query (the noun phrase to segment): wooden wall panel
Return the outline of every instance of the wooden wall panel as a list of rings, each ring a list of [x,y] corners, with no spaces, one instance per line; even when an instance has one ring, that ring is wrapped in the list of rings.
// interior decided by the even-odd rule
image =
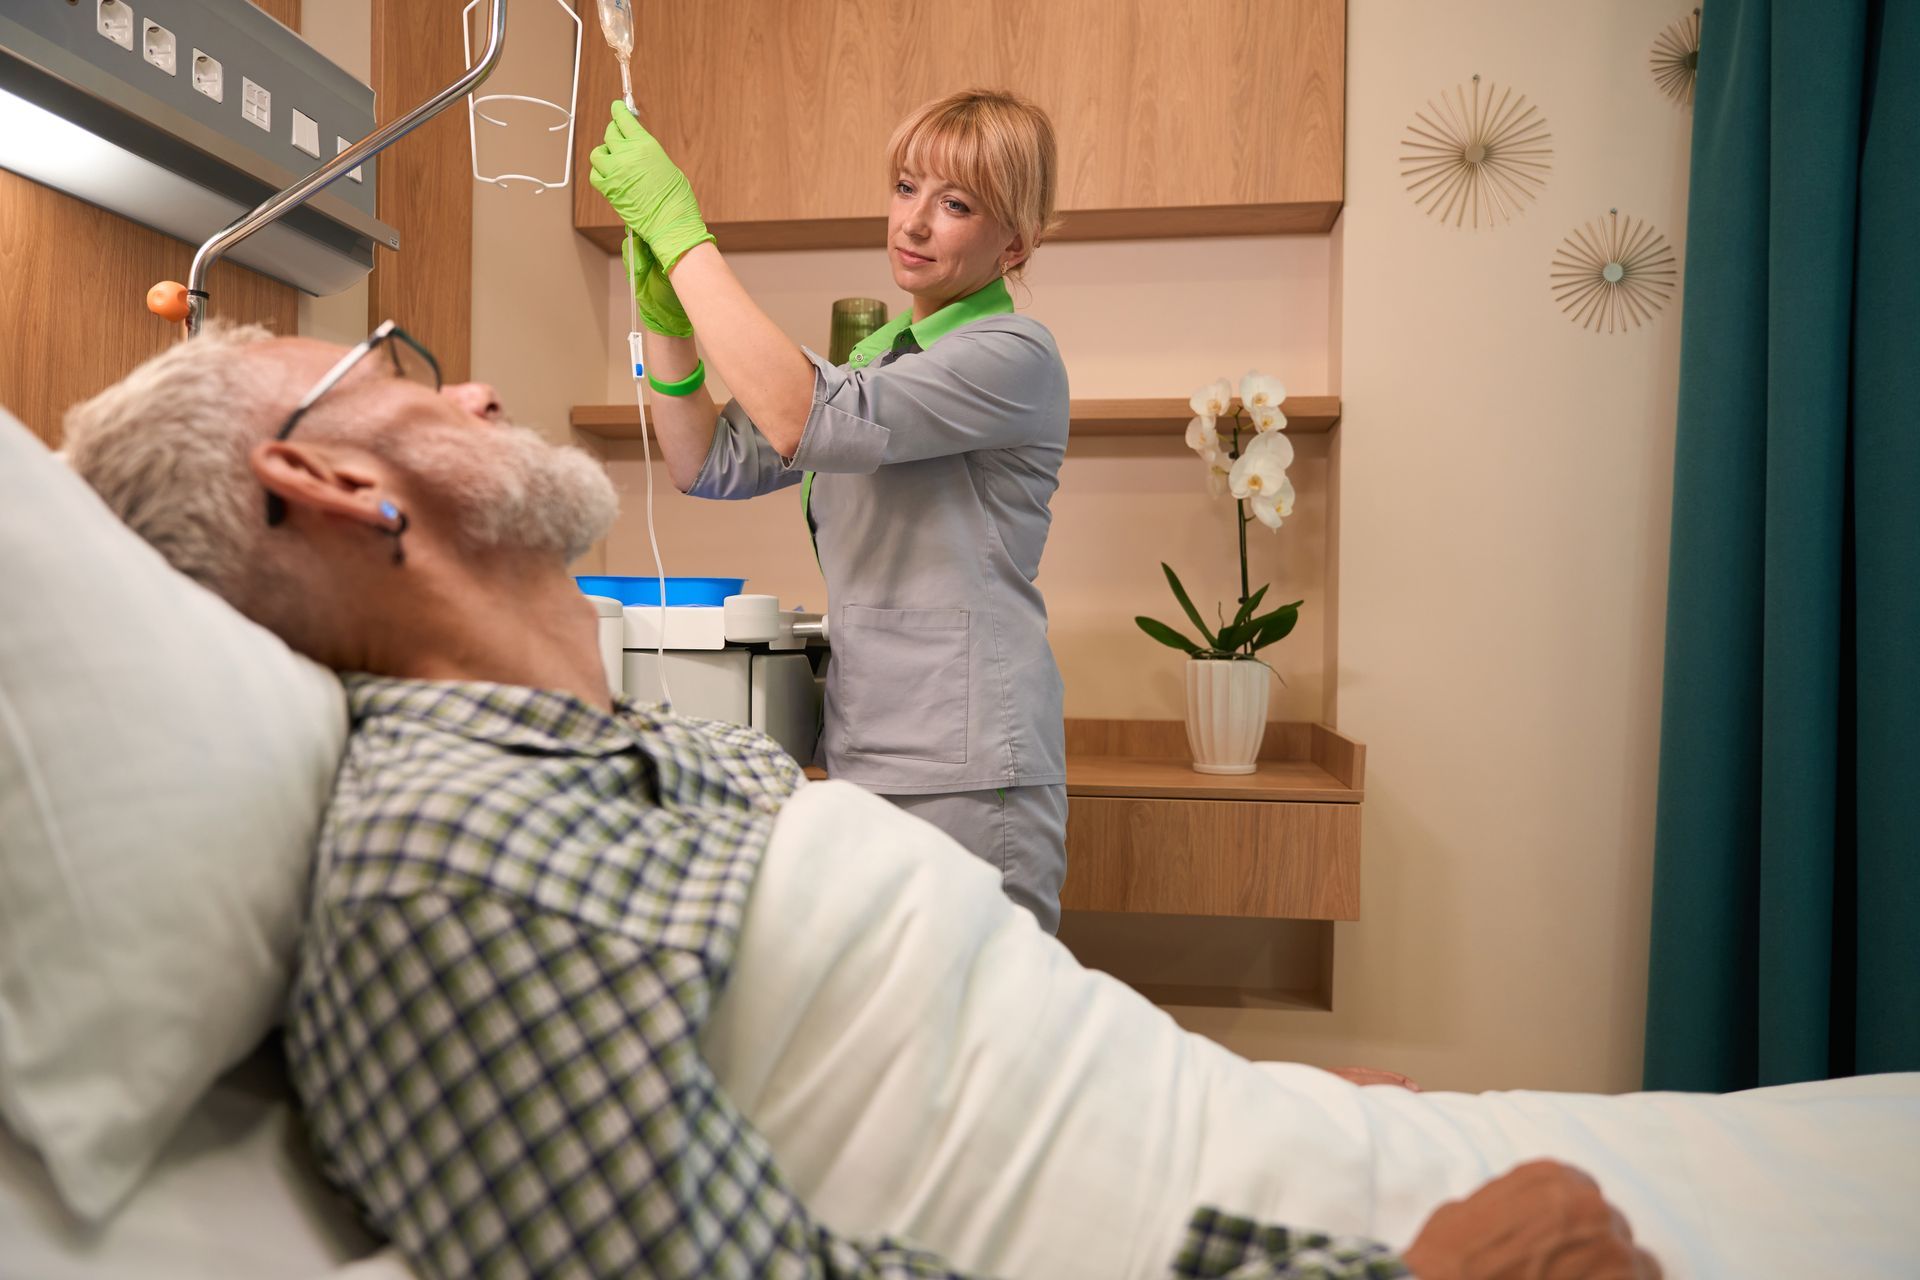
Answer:
[[[157,280],[185,280],[195,247],[0,169],[0,280],[4,280],[4,335],[0,337],[0,402],[51,445],[59,445],[64,410],[126,374],[133,366],[179,339],[181,330],[152,316],[145,307],[145,292]],[[210,277],[218,317],[264,324],[279,333],[293,333],[298,319],[294,289],[230,264],[220,264]],[[254,0],[261,9],[296,31],[300,21],[300,0]]]
[[[436,354],[447,382],[465,381],[470,375],[472,273],[472,177],[465,104],[457,102],[381,154],[377,168],[377,216],[398,231],[402,246],[397,252],[378,245],[368,296],[368,328],[392,317]],[[458,77],[466,66],[457,6],[438,0],[372,0],[372,73],[378,122],[382,124],[412,109]]]
[[[952,0],[639,0],[636,87],[641,116],[688,174],[723,248],[778,248],[876,243],[884,223],[886,183],[879,171],[886,138],[903,114],[930,98],[968,87],[1007,87],[1040,103],[1053,117],[1061,143],[1063,239],[1328,230],[1343,198],[1344,0]],[[619,79],[605,47],[594,42],[583,59],[578,164],[599,140]],[[618,226],[600,196],[585,182],[575,184],[576,226],[605,247],[617,242]],[[648,49],[672,49],[672,57],[649,58]]]

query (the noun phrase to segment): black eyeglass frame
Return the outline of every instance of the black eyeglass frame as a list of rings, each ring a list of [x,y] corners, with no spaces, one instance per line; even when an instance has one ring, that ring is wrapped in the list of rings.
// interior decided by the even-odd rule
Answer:
[[[425,346],[390,319],[377,326],[369,336],[344,355],[303,397],[274,436],[274,440],[285,441],[300,420],[324,394],[333,389],[366,357],[376,349],[386,349],[397,377],[407,377],[395,343],[403,343],[425,360],[432,373],[434,390],[439,391],[444,385],[443,375],[437,360]],[[283,523],[287,514],[285,500],[270,491],[266,495],[266,522],[271,527]]]

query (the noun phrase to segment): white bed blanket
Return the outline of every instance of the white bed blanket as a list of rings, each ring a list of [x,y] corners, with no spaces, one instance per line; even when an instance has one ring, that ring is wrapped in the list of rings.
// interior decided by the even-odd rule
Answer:
[[[1869,1078],[1711,1098],[1685,1095],[1427,1094],[1353,1086],[1309,1066],[1249,1063],[1180,1027],[1121,983],[1085,969],[1001,895],[998,876],[932,827],[845,783],[810,785],[783,810],[751,901],[738,960],[702,1042],[725,1088],[769,1140],[785,1175],[829,1226],[859,1236],[894,1234],[936,1249],[961,1266],[1009,1277],[1163,1277],[1196,1205],[1405,1244],[1433,1208],[1529,1157],[1553,1156],[1589,1170],[1672,1276],[1920,1276],[1920,1075]]]

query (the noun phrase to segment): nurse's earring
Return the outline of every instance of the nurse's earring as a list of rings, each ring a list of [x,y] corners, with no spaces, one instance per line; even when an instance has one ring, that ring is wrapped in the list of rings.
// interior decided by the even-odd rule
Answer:
[[[381,531],[393,539],[392,563],[396,566],[402,566],[406,560],[402,537],[409,527],[409,518],[390,500],[382,500],[378,509],[380,516],[389,522],[389,526]]]

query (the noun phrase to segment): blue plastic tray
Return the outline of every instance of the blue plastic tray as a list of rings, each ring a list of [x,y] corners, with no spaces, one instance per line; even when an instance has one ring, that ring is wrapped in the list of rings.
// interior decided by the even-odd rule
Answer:
[[[696,605],[721,605],[727,596],[740,594],[746,580],[742,578],[693,577],[667,577],[666,582],[667,604],[671,606]],[[659,578],[652,576],[577,576],[576,581],[585,594],[609,597],[628,605],[659,605]]]

